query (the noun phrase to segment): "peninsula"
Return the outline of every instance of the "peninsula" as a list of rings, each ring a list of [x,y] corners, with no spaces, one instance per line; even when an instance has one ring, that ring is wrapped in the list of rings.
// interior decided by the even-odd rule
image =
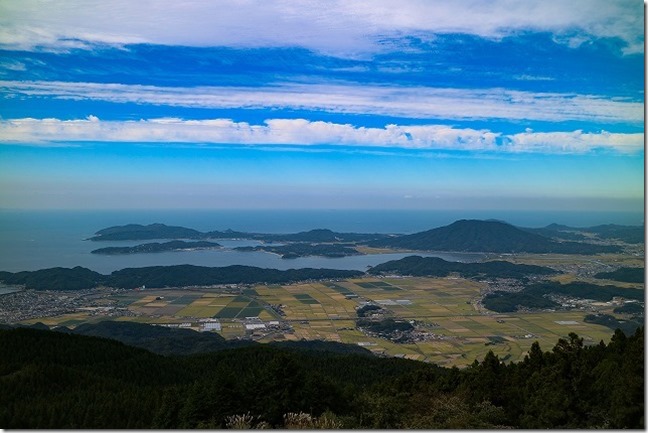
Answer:
[[[204,241],[187,242],[185,241],[176,240],[163,243],[156,243],[158,242],[142,244],[130,247],[110,247],[102,248],[91,251],[92,254],[114,255],[146,253],[152,253],[176,251],[200,250],[221,248],[220,244],[212,242]]]

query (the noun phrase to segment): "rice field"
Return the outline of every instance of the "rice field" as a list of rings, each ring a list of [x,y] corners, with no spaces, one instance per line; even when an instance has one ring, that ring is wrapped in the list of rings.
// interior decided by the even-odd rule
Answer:
[[[368,278],[283,285],[257,285],[236,291],[212,288],[148,290],[122,293],[109,298],[113,305],[130,314],[119,317],[106,317],[87,311],[28,321],[39,321],[51,326],[63,325],[72,327],[85,322],[104,320],[131,320],[148,323],[191,323],[197,327],[201,319],[219,320],[222,326],[220,333],[227,339],[251,335],[245,323],[286,323],[293,329],[289,332],[253,330],[257,341],[318,339],[359,345],[375,353],[433,362],[448,366],[464,366],[482,358],[491,350],[502,358],[513,361],[521,359],[534,341],[539,341],[543,350],[550,350],[560,338],[574,331],[588,344],[596,344],[601,340],[608,341],[612,334],[611,329],[582,321],[587,313],[582,311],[502,314],[476,310],[475,303],[480,297],[481,283],[458,278]],[[417,328],[427,331],[427,337],[414,343],[402,344],[367,336],[355,327],[356,308],[369,302],[378,304],[396,319],[415,321]],[[273,307],[279,306],[284,315],[279,314]]]

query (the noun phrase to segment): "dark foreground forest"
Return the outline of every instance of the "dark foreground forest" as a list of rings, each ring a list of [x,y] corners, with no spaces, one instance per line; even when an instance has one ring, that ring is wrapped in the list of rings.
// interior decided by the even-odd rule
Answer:
[[[644,428],[644,331],[642,327],[629,337],[617,330],[609,344],[586,346],[575,333],[560,341],[548,352],[535,343],[523,362],[504,364],[490,352],[483,361],[462,370],[400,359],[275,347],[261,345],[188,356],[162,356],[112,340],[45,330],[19,328],[0,330],[0,427],[14,429],[51,428],[130,428],[227,428],[246,427],[305,428],[544,428]]]

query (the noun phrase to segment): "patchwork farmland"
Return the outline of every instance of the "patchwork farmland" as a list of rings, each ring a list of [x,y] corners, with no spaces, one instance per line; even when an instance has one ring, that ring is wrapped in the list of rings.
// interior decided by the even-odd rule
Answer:
[[[39,321],[51,326],[61,325],[72,326],[85,322],[105,320],[126,320],[220,332],[225,338],[247,338],[262,342],[281,340],[325,340],[359,345],[377,354],[409,358],[441,364],[463,366],[483,357],[490,349],[505,360],[519,360],[536,340],[543,348],[551,348],[559,338],[576,331],[588,345],[610,340],[613,331],[603,326],[584,322],[585,311],[577,311],[498,314],[483,309],[479,304],[480,292],[486,287],[481,283],[459,278],[370,278],[282,285],[267,285],[148,290],[113,293],[103,299],[99,306],[58,316],[25,321],[31,323]],[[396,342],[364,332],[357,327],[357,308],[372,304],[391,319],[414,324],[417,331],[412,342]]]

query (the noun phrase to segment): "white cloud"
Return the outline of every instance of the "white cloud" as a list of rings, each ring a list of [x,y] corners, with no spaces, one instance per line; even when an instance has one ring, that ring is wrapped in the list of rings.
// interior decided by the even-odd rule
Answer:
[[[60,99],[105,101],[119,103],[132,103],[220,109],[244,108],[249,109],[275,109],[320,110],[334,113],[379,115],[425,119],[491,119],[561,121],[573,120],[598,122],[643,124],[643,103],[616,98],[611,99],[600,96],[556,93],[538,93],[500,89],[463,89],[342,84],[281,84],[263,87],[222,87],[214,86],[192,87],[163,87],[138,85],[35,81],[0,81],[0,91],[10,97],[22,95],[33,96],[46,96]]]
[[[553,81],[556,79],[552,77],[541,76],[537,76],[525,74],[521,74],[523,75],[517,75],[512,77],[516,80],[523,81]]]
[[[56,145],[88,141],[111,142],[186,143],[200,145],[209,144],[264,145],[273,144],[306,146],[311,145],[329,145],[421,149],[465,150],[506,152],[582,153],[597,149],[606,149],[624,153],[634,153],[643,151],[643,133],[628,134],[603,132],[598,133],[566,132],[535,133],[531,131],[512,135],[505,135],[487,130],[461,129],[443,125],[387,125],[383,128],[372,128],[303,119],[270,119],[259,125],[233,121],[229,119],[189,120],[174,118],[162,118],[134,121],[102,121],[93,115],[83,120],[37,119],[29,118],[0,121],[0,142],[34,145]]]
[[[14,60],[0,60],[0,70],[17,71],[21,72],[27,70],[27,66],[22,62]]]
[[[612,149],[622,153],[633,153],[642,150],[644,146],[644,135],[640,133],[625,134],[602,131],[599,133],[585,133],[581,130],[577,130],[570,132],[543,132],[545,133],[527,131],[523,133],[511,135],[507,137],[510,141],[509,147],[514,150],[519,151],[534,150],[538,151],[577,152],[577,153],[586,152],[591,149]]]
[[[119,0],[67,0],[59,3],[40,0],[0,2],[0,46],[11,49],[32,49],[39,46],[60,49],[83,47],[90,43],[111,44],[148,43],[169,45],[255,47],[299,46],[325,53],[340,55],[355,55],[389,48],[389,42],[408,35],[428,39],[439,33],[465,33],[491,38],[498,38],[520,31],[544,31],[553,33],[557,41],[577,45],[592,38],[618,37],[627,43],[626,52],[643,52],[643,4],[635,0],[493,0],[489,1],[477,0],[344,0],[318,1],[270,0],[261,2],[244,0],[199,1]]]

